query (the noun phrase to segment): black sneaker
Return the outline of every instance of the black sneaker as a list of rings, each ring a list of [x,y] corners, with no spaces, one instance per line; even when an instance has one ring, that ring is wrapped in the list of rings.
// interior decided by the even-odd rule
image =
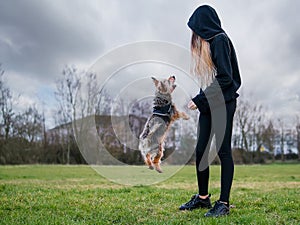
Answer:
[[[215,217],[224,216],[229,214],[229,207],[225,204],[219,201],[216,201],[214,207],[207,212],[204,216],[207,217]]]
[[[192,210],[198,208],[208,208],[208,209],[212,207],[210,200],[210,195],[205,199],[201,199],[197,193],[196,195],[192,196],[191,200],[184,204],[179,207],[179,210]]]

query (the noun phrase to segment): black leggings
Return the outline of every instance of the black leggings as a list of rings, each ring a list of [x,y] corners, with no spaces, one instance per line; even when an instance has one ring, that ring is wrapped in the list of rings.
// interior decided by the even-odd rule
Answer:
[[[206,114],[200,113],[198,129],[198,138],[196,148],[196,165],[199,195],[208,195],[209,169],[209,151],[213,135],[215,134],[216,145],[216,149],[218,153],[219,158],[221,162],[221,186],[220,201],[229,202],[229,196],[233,178],[234,170],[234,165],[232,157],[231,145],[231,141],[233,121],[233,117],[235,112],[236,106],[236,100],[234,100],[221,107],[217,107],[213,109],[211,113]]]

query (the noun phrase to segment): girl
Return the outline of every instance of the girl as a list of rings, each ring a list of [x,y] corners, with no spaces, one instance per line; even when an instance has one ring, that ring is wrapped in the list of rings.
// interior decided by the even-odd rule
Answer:
[[[199,94],[194,97],[188,104],[188,108],[192,110],[198,109],[200,113],[198,128],[198,136],[196,148],[196,163],[198,187],[198,194],[194,195],[188,202],[180,206],[179,210],[190,210],[198,208],[211,208],[205,215],[207,217],[216,217],[229,214],[229,198],[233,177],[234,167],[231,150],[231,142],[233,118],[236,107],[236,99],[239,95],[235,92],[240,88],[241,80],[235,51],[231,41],[227,35],[221,27],[221,23],[215,10],[211,6],[204,5],[197,8],[189,19],[188,25],[192,31],[191,48],[193,62],[192,67],[193,73],[200,79],[202,87]],[[211,140],[214,134],[215,135],[217,151],[221,162],[221,191],[219,199],[212,208],[208,191],[209,173],[208,156]]]

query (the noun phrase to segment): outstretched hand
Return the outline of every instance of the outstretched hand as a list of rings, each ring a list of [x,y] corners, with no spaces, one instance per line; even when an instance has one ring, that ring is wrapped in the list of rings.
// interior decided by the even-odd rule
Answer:
[[[196,110],[197,108],[196,104],[191,100],[190,101],[188,104],[188,108],[192,110]]]

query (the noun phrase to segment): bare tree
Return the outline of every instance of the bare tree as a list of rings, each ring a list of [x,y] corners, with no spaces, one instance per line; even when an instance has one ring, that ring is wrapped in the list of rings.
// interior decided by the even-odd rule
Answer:
[[[296,137],[297,143],[298,157],[299,162],[300,160],[300,120],[299,116],[296,116]]]
[[[275,145],[276,129],[274,127],[272,120],[269,120],[268,124],[267,125],[263,130],[262,135],[262,141],[264,142],[271,153],[272,155],[272,160],[274,163],[275,159],[275,154],[274,152],[275,148],[274,143]]]
[[[14,124],[13,124],[15,135],[22,138],[27,140],[29,143],[40,142],[42,141],[43,137],[43,116],[42,114],[38,112],[37,108],[35,106],[31,106],[23,113],[21,113],[15,117]]]
[[[259,154],[260,148],[262,144],[262,134],[265,124],[265,119],[262,105],[253,103],[253,101],[241,99],[239,101],[234,120],[235,128],[235,133],[237,134],[234,140],[237,145],[238,143],[239,148],[244,149],[249,153],[250,159],[249,157],[250,162],[253,162],[255,151]]]
[[[251,115],[251,106],[249,101],[244,100],[240,100],[236,111],[235,120],[235,124],[237,128],[241,135],[241,145],[240,147],[246,149],[244,150],[249,151],[248,137],[250,130]]]
[[[80,95],[81,82],[82,72],[73,66],[66,66],[62,72],[63,77],[57,81],[57,90],[55,93],[59,106],[57,110],[57,115],[59,115],[59,120],[57,120],[63,124],[58,125],[66,124],[64,125],[69,124],[69,128],[65,130],[67,133],[66,135],[68,139],[67,142],[67,158],[66,163],[69,164],[70,160],[70,148],[72,140],[73,132],[72,126],[73,122],[77,119],[78,109],[80,102],[80,98],[79,93]],[[66,128],[61,128],[64,129]]]
[[[81,83],[81,77],[77,68],[69,66],[67,66],[63,69],[62,73],[64,77],[56,82],[57,87],[57,91],[55,92],[56,98],[59,104],[59,110],[61,110],[66,120],[66,121],[70,122],[74,121],[77,117],[77,110],[76,108],[79,103],[78,102],[79,98],[78,97],[80,91]]]
[[[98,115],[110,115],[111,111],[111,107],[112,99],[108,92],[104,89],[101,89],[99,93],[99,97],[97,102],[95,106],[95,114]]]
[[[86,72],[84,77],[87,81],[86,86],[87,86],[87,90],[86,109],[86,115],[95,115],[97,110],[97,105],[99,104],[100,98],[100,86],[98,82],[97,83],[97,78],[95,73]]]
[[[91,72],[87,72],[83,70],[80,70],[73,66],[66,66],[63,70],[62,74],[63,78],[57,81],[57,90],[55,93],[59,106],[56,112],[56,120],[60,123],[57,125],[69,125],[67,126],[57,126],[61,129],[65,130],[65,137],[69,137],[67,143],[67,163],[69,163],[70,151],[70,146],[74,141],[74,137],[78,137],[83,134],[81,132],[83,125],[81,119],[91,115],[100,114],[100,110],[106,109],[110,113],[106,106],[110,104],[110,99],[108,95],[100,90],[100,84],[98,83],[96,74]]]
[[[251,137],[253,139],[252,144],[253,144],[252,153],[252,161],[256,150],[256,156],[258,157],[257,161],[260,162],[261,162],[261,147],[263,143],[262,136],[263,131],[265,126],[265,118],[263,109],[262,105],[258,104],[256,105],[254,105],[252,109],[251,119],[252,120],[248,121],[252,123],[250,125],[252,134]]]
[[[280,140],[281,156],[281,160],[284,161],[285,161],[284,152],[284,141],[285,139],[284,134],[285,136],[284,129],[284,123],[283,119],[280,119],[279,117],[278,122],[280,129]]]
[[[252,129],[254,136],[253,134],[256,144],[257,145],[255,145],[257,149],[254,150],[258,150],[259,149],[262,142],[261,137],[262,131],[264,124],[264,116],[263,109],[262,105],[258,105],[260,104],[253,106],[252,115]]]
[[[14,115],[13,108],[13,98],[12,94],[10,90],[6,85],[3,79],[4,71],[1,67],[1,63],[0,65],[0,108],[1,112],[0,125],[1,129],[0,133],[4,138],[6,141],[9,137],[9,135],[11,131],[13,120]]]

